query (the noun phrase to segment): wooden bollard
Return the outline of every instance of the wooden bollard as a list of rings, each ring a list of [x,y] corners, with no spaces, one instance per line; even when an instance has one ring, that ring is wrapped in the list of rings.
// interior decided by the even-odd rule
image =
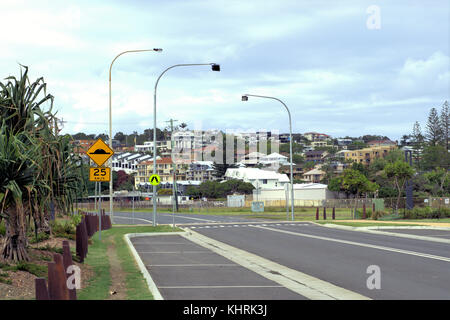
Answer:
[[[69,300],[69,294],[67,288],[66,281],[66,277],[63,266],[62,261],[62,257],[58,254],[55,254],[54,257],[55,262],[48,263],[48,284],[49,298],[52,300]],[[57,255],[59,255],[60,258],[57,258]]]
[[[81,228],[82,230],[82,235],[83,249],[84,257],[86,257],[88,252],[88,236],[86,226],[86,224],[83,220]]]
[[[90,222],[88,216],[89,215],[85,215],[82,220],[81,223],[83,223],[83,221],[84,221],[88,235],[89,236],[91,231],[89,230],[91,230],[90,226]]]
[[[72,255],[71,255],[69,242],[65,239],[63,242],[63,262],[65,273],[67,279],[69,277],[67,273],[68,268],[73,265]],[[76,290],[75,288],[73,289],[68,289],[69,291],[69,296],[70,300],[77,300]]]
[[[84,261],[83,243],[82,234],[82,228],[81,223],[76,226],[76,253],[81,263],[85,262]]]
[[[335,220],[335,207],[333,207],[332,212],[332,219]]]
[[[36,300],[50,300],[45,278],[36,278],[35,281],[35,296]]]
[[[316,220],[319,220],[319,207],[317,207],[316,210]]]
[[[324,207],[323,210],[323,219],[326,220],[326,207]]]

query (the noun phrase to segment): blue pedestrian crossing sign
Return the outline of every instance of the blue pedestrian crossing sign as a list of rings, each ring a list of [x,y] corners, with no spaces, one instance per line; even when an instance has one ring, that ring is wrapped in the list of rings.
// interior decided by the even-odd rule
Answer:
[[[149,180],[150,184],[154,185],[155,186],[160,184],[161,180],[160,176],[156,174],[154,174],[150,176]]]

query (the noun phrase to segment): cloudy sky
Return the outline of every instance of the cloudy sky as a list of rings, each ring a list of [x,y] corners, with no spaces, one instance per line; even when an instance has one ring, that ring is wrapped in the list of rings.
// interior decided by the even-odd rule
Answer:
[[[433,107],[439,108],[450,95],[449,27],[450,7],[448,0],[348,1],[213,1],[143,0],[121,1],[37,1],[1,0],[0,20],[3,30],[0,45],[0,78],[20,74],[19,63],[30,67],[31,80],[43,76],[48,84],[48,92],[55,96],[54,108],[65,122],[63,132],[108,133],[108,76],[110,63],[117,54],[125,50],[155,48],[163,48],[163,52],[132,53],[121,56],[114,64],[112,75],[113,135],[118,131],[129,133],[153,127],[153,92],[156,79],[165,68],[180,63],[221,63],[221,72],[212,72],[208,66],[181,67],[168,70],[159,83],[157,121],[160,128],[171,118],[186,122],[191,129],[276,130],[288,133],[288,116],[282,105],[272,100],[256,98],[241,103],[242,93],[274,96],[284,101],[292,111],[293,132],[319,131],[336,137],[378,134],[397,139],[412,131],[413,123],[418,120],[424,129],[429,110]]]

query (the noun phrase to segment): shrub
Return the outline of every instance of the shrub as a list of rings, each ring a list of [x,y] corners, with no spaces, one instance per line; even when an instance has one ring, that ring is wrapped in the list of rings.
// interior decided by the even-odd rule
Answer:
[[[37,234],[37,238],[34,233],[29,235],[30,236],[29,243],[33,244],[34,243],[38,243],[43,241],[49,239],[49,234],[45,233],[46,232],[42,232]]]
[[[420,207],[416,207],[411,210],[406,210],[404,217],[408,219],[437,219],[441,218],[450,217],[450,209],[448,208],[440,207],[442,208]]]
[[[3,221],[1,222],[0,223],[0,236],[5,236],[6,232],[6,229],[4,221]]]
[[[50,223],[53,235],[56,237],[62,237],[72,239],[74,238],[76,231],[76,227],[71,220],[55,220]]]

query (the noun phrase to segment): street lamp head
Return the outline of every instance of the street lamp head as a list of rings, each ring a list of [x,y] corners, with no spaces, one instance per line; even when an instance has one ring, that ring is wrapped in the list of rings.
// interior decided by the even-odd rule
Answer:
[[[246,95],[242,95],[242,99],[240,100],[244,101],[248,101],[248,96]]]
[[[220,71],[220,65],[218,64],[212,63],[211,65],[212,71]]]
[[[162,48],[154,48],[153,51],[160,52],[164,51],[163,50]]]

